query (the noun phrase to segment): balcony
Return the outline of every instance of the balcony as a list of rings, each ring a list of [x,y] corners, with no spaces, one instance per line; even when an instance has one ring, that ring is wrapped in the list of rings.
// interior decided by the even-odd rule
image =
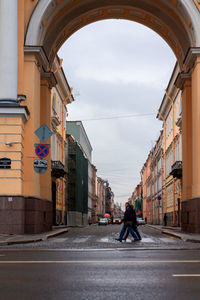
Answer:
[[[181,179],[182,177],[182,161],[177,161],[172,165],[171,169],[171,173],[169,174],[171,175],[175,178]]]
[[[51,170],[52,170],[51,172],[52,176],[57,178],[64,177],[65,174],[67,174],[65,170],[64,171],[64,166],[61,161],[51,161]]]

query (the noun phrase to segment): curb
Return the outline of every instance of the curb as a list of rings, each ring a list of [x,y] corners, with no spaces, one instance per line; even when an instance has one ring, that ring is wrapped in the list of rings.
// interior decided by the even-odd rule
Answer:
[[[45,240],[56,236],[64,233],[68,232],[68,229],[64,228],[66,229],[63,229],[57,232],[51,233],[46,235],[46,237],[41,240]]]
[[[35,238],[37,239],[21,240],[9,241],[5,242],[5,245],[21,244],[26,244],[36,242],[42,241],[42,238]]]
[[[44,241],[48,239],[59,235],[64,233],[68,232],[68,229],[64,229],[56,232],[53,232],[37,238],[33,238],[29,239],[29,238],[22,240],[13,240],[0,242],[0,246],[12,245],[17,244],[25,244],[37,242]]]
[[[172,236],[176,238],[184,241],[185,242],[200,243],[200,238],[198,239],[194,239],[196,238],[182,236],[181,234],[171,231],[165,230],[167,229],[160,228],[156,228],[156,227],[149,224],[145,224],[149,227],[161,232],[162,233],[167,235]],[[176,231],[173,229],[172,229],[172,230]]]
[[[145,225],[156,230],[162,232],[163,229],[162,228],[158,228],[149,224],[147,224]]]
[[[163,230],[161,232],[164,234],[175,237],[177,238],[185,241],[185,239],[183,239],[180,235],[173,233],[175,232],[171,232]]]

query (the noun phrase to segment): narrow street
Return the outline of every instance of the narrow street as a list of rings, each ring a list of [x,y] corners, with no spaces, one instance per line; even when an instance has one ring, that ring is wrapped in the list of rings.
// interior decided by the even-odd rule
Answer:
[[[167,235],[161,234],[160,231],[156,230],[152,228],[147,225],[144,226],[142,225],[138,227],[140,232],[141,232],[142,240],[136,243],[132,243],[132,237],[130,234],[126,242],[124,241],[121,243],[114,239],[119,237],[119,233],[122,225],[111,225],[103,226],[94,225],[83,227],[69,227],[68,232],[64,234],[40,242],[34,243],[22,244],[9,246],[9,248],[30,248],[59,249],[92,249],[117,248],[138,249],[142,248],[163,249],[200,249],[200,244],[196,243],[185,242],[179,239],[171,237]]]

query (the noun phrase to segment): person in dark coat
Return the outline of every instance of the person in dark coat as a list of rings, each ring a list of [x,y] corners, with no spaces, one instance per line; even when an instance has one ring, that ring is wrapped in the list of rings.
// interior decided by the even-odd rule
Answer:
[[[135,210],[133,206],[131,205],[130,205],[132,209],[133,216],[132,223],[132,227],[137,236],[139,240],[143,240],[142,239],[137,227],[137,219]],[[129,234],[129,230],[127,229],[126,233],[123,239],[123,240],[127,241],[125,240],[127,239]]]
[[[135,232],[134,231],[132,226],[133,222],[133,218],[134,218],[133,214],[133,210],[131,206],[130,206],[128,202],[125,203],[126,210],[125,210],[123,222],[124,222],[119,238],[115,239],[117,240],[121,242],[122,242],[123,237],[127,229],[128,229],[132,236],[133,236],[134,240],[135,241],[139,241],[139,239]]]
[[[164,226],[167,226],[167,214],[165,212],[164,217]]]

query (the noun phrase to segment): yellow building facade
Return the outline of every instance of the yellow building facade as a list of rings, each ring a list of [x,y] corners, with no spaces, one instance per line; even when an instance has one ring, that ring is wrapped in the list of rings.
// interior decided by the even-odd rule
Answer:
[[[31,1],[19,0],[1,0],[0,27],[1,52],[0,57],[0,140],[1,153],[0,162],[0,213],[3,221],[0,227],[1,232],[19,233],[26,232],[33,233],[51,229],[52,217],[51,162],[51,137],[44,141],[50,145],[50,151],[46,159],[48,167],[45,173],[36,173],[34,167],[35,151],[35,145],[42,142],[34,132],[44,124],[51,130],[51,104],[52,88],[56,87],[57,81],[54,66],[57,53],[61,46],[74,32],[95,21],[113,18],[131,20],[141,23],[155,31],[165,40],[172,49],[177,58],[178,66],[178,74],[174,84],[181,90],[182,104],[182,146],[183,169],[182,222],[184,230],[195,232],[200,232],[200,209],[199,205],[200,197],[200,162],[199,158],[200,146],[199,126],[200,68],[200,5],[198,0],[189,1],[179,0],[167,1],[163,0],[159,1],[142,0],[131,3],[127,0],[106,1],[102,0],[97,1],[83,0],[72,1],[66,0],[35,0]]]
[[[66,212],[67,208],[65,198],[66,200],[66,183],[67,179],[68,167],[66,161],[67,149],[66,126],[66,119],[68,114],[67,109],[67,104],[73,103],[74,99],[72,94],[72,90],[69,86],[63,70],[61,65],[63,61],[57,57],[54,61],[54,74],[57,82],[56,87],[52,88],[51,93],[51,128],[52,132],[51,141],[51,165],[52,187],[52,194],[53,216],[53,224],[56,225],[66,224]]]
[[[177,77],[178,71],[178,66],[176,65],[173,72],[171,79],[167,88],[162,102],[158,112],[158,117],[163,123],[163,142],[164,178],[163,187],[164,185],[163,194],[163,214],[166,214],[167,218],[167,224],[174,226],[180,225],[180,220],[182,196],[182,133],[180,121],[182,118],[182,113],[181,109],[182,105],[181,91],[174,84]]]
[[[178,67],[176,63],[173,73],[159,109],[158,112],[157,118],[162,121],[162,129],[159,137],[154,146],[150,152],[146,162],[143,167],[141,172],[142,176],[143,196],[143,213],[148,223],[157,224],[163,224],[164,216],[167,218],[167,225],[174,226],[180,226],[181,222],[182,187],[182,118],[181,103],[182,105],[181,91],[175,85],[175,80],[177,77],[178,71]]]

